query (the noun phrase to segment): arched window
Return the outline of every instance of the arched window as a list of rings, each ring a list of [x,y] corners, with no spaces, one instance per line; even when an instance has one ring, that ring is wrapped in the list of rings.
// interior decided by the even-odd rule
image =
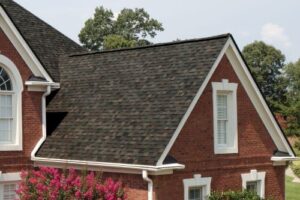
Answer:
[[[0,151],[15,151],[22,150],[22,104],[22,96],[23,86],[22,79],[18,70],[14,63],[6,57],[0,54]]]
[[[13,107],[12,103],[13,99],[13,91],[11,79],[10,77],[4,68],[0,66],[0,143],[6,143],[10,144],[14,142],[14,136],[13,131],[14,133],[13,126],[13,117]]]

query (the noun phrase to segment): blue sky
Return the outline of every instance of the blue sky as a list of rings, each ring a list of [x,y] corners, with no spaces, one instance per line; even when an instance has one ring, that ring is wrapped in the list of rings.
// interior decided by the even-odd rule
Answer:
[[[87,19],[93,15],[95,7],[101,5],[112,10],[116,14],[123,8],[145,8],[150,15],[163,23],[165,31],[160,33],[153,41],[156,42],[163,42],[172,41],[176,39],[189,39],[215,35],[229,32],[233,34],[240,48],[247,44],[256,40],[262,40],[280,49],[286,56],[288,61],[297,61],[300,57],[300,25],[299,27],[300,14],[299,10],[300,6],[300,0],[205,0],[106,0],[23,0],[14,0],[74,40],[78,42],[78,34]]]

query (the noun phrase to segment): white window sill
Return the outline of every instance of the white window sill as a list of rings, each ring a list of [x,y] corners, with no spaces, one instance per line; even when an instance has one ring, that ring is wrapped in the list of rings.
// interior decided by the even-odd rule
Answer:
[[[232,147],[227,147],[221,146],[223,147],[215,147],[214,153],[217,154],[237,154],[238,152],[238,148]]]
[[[23,150],[22,145],[18,144],[1,144],[0,142],[0,151],[21,151]]]

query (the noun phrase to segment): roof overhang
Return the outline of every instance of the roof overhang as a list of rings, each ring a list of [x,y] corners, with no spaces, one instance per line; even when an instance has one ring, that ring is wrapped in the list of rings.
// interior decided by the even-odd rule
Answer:
[[[126,173],[135,174],[141,174],[146,171],[151,175],[159,175],[172,174],[174,170],[180,170],[185,168],[185,165],[180,164],[176,163],[157,166],[148,165],[128,164],[116,163],[102,162],[90,161],[74,160],[58,159],[46,158],[36,157],[32,159],[36,166],[44,166],[60,168],[69,168],[89,170],[95,171],[108,172]]]
[[[61,88],[60,87],[60,84],[55,82],[41,81],[26,81],[25,84],[28,88],[29,91],[46,91],[48,86],[52,87],[50,88],[54,90],[57,89]]]
[[[44,78],[49,82],[53,82],[52,78],[50,76],[42,65],[41,63],[29,46],[9,16],[6,12],[4,8],[0,4],[0,27],[13,45],[16,49],[24,61],[30,69],[35,76],[43,77]]]

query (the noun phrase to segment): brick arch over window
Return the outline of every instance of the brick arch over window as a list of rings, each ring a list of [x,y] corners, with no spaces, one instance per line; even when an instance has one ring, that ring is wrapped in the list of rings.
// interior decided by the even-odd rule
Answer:
[[[16,66],[10,59],[3,55],[0,55],[0,151],[18,151],[22,150],[22,100],[23,82],[20,74]]]

